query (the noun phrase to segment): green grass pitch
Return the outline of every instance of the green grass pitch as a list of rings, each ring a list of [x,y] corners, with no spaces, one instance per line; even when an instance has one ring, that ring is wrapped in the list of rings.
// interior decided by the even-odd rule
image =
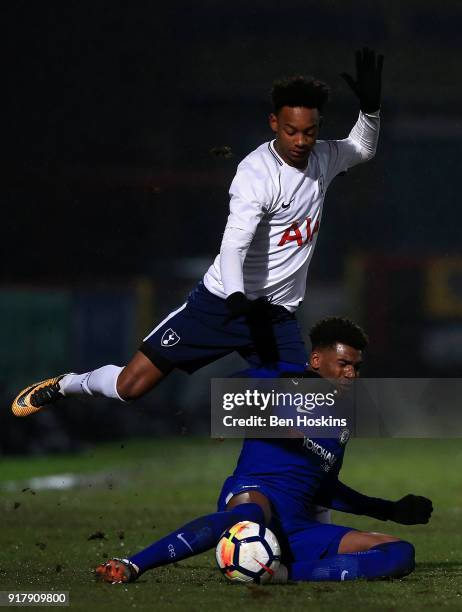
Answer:
[[[347,450],[341,479],[365,493],[395,499],[411,491],[432,498],[436,510],[429,526],[408,527],[337,513],[333,518],[339,523],[398,535],[415,543],[417,554],[417,570],[406,579],[374,582],[310,583],[260,587],[228,584],[216,568],[213,551],[145,574],[136,584],[124,585],[94,583],[92,569],[106,557],[129,555],[193,518],[213,511],[222,480],[232,471],[239,448],[239,442],[184,437],[164,440],[155,439],[96,446],[81,454],[40,458],[4,458],[0,475],[2,513],[0,559],[0,590],[66,590],[70,592],[70,608],[77,610],[149,610],[216,611],[287,610],[462,610],[462,546],[461,523],[462,495],[462,443],[458,440],[351,440]],[[78,487],[67,490],[22,490],[26,485],[17,484],[15,490],[7,490],[8,482],[24,483],[32,477],[64,473],[78,475],[81,480]],[[88,539],[99,532],[101,539]]]

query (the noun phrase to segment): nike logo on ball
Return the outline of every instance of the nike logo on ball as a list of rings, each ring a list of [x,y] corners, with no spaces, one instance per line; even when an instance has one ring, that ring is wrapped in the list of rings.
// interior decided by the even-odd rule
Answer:
[[[274,575],[275,571],[270,568],[254,557],[254,560],[266,571],[271,575]]]

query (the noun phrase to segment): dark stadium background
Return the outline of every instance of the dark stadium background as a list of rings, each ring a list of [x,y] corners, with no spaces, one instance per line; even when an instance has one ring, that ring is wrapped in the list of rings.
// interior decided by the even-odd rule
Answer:
[[[354,68],[354,50],[366,44],[385,54],[381,142],[375,160],[335,180],[327,196],[319,239],[309,274],[308,290],[300,319],[305,331],[320,316],[345,313],[363,325],[372,337],[365,373],[371,376],[459,376],[462,359],[462,261],[460,245],[461,208],[459,190],[461,172],[462,96],[460,36],[462,4],[454,1],[357,2],[293,0],[289,3],[261,1],[222,3],[202,0],[161,5],[154,3],[16,2],[2,8],[5,41],[2,95],[4,102],[2,140],[3,166],[0,379],[0,452],[39,452],[77,448],[86,440],[175,432],[186,434],[208,431],[209,377],[229,374],[242,366],[239,359],[229,358],[190,377],[176,373],[143,401],[125,407],[109,401],[74,400],[27,420],[15,420],[8,412],[13,394],[30,382],[66,371],[85,371],[106,363],[123,364],[147,332],[186,296],[217,253],[227,213],[229,184],[239,160],[271,136],[267,123],[270,87],[274,78],[295,73],[312,74],[330,83],[333,97],[325,113],[322,137],[344,138],[356,119],[358,103],[338,75]]]

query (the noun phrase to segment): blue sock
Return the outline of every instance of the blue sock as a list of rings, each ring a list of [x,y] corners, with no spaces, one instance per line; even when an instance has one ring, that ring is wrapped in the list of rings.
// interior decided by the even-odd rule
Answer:
[[[265,523],[263,510],[257,503],[243,503],[228,511],[217,512],[198,518],[166,536],[128,559],[140,568],[140,574],[150,569],[178,561],[203,552],[215,547],[222,533],[229,527],[241,521],[246,520],[262,524]]]
[[[339,554],[328,558],[307,562],[295,562],[289,566],[289,579],[296,581],[335,581],[352,580],[360,578],[374,579],[386,577],[402,577],[412,572],[415,566],[414,549],[413,545],[405,541],[400,540],[380,544],[364,552]]]

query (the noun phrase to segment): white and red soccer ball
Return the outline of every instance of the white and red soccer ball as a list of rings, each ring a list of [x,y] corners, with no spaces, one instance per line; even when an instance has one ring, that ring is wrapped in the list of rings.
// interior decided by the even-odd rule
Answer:
[[[251,582],[263,584],[270,581],[280,565],[280,547],[276,537],[273,532],[264,526],[250,521],[241,521],[226,530],[222,535],[216,547],[216,558],[218,565],[222,572],[229,580],[237,582]]]

